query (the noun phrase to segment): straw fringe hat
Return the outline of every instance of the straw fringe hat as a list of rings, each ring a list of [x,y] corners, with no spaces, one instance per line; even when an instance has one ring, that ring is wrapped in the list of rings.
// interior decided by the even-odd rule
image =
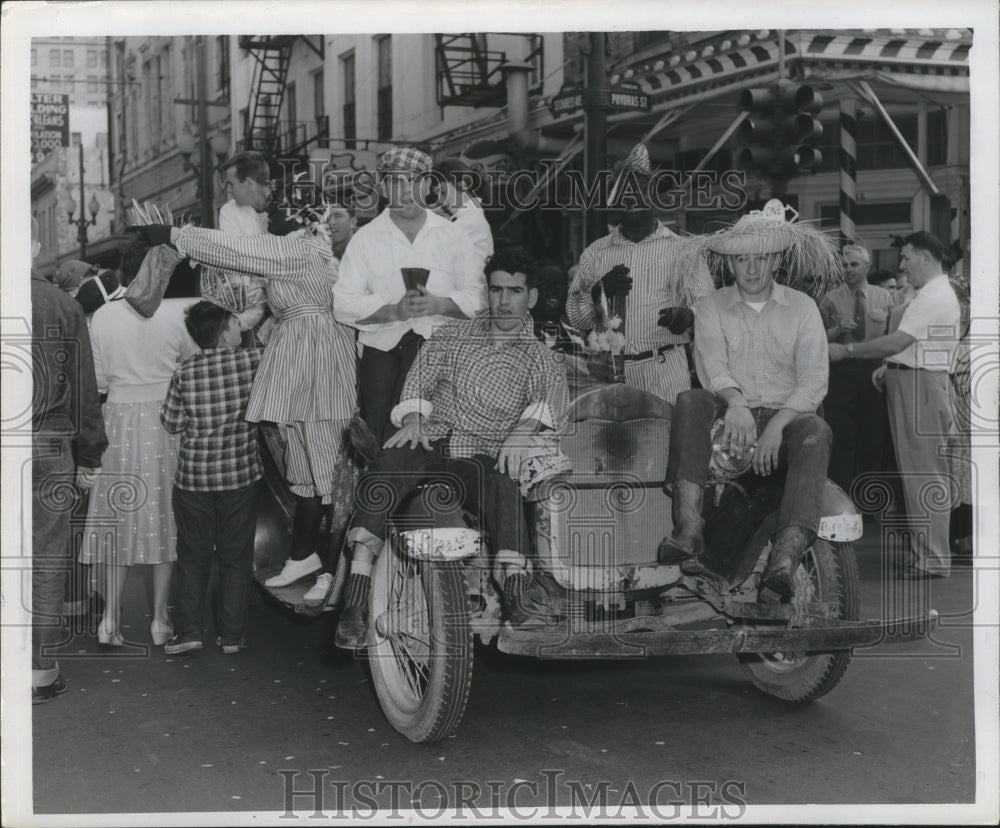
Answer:
[[[810,223],[795,221],[798,213],[777,199],[770,199],[761,210],[755,210],[742,217],[733,225],[703,237],[701,243],[709,266],[715,273],[725,270],[727,257],[738,255],[782,254],[782,266],[787,276],[781,281],[793,288],[811,281],[814,288],[822,292],[844,280],[842,259],[835,238]],[[788,211],[793,212],[792,221],[785,220]]]

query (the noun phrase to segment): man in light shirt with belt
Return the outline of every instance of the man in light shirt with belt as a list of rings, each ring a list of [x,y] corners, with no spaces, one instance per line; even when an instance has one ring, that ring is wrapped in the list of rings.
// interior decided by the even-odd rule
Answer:
[[[828,392],[823,404],[824,416],[831,428],[834,442],[829,471],[830,478],[848,492],[856,476],[864,472],[881,470],[883,450],[884,401],[872,385],[870,377],[879,364],[878,360],[855,357],[831,365]],[[861,244],[849,244],[842,251],[847,282],[827,293],[819,304],[829,342],[847,345],[873,340],[887,333],[887,320],[895,299],[887,290],[869,284],[867,277],[871,260],[870,252]]]
[[[877,386],[884,386],[888,402],[891,431],[902,478],[907,511],[911,521],[918,517],[928,525],[926,532],[912,522],[912,559],[900,570],[900,577],[907,580],[949,577],[951,571],[948,497],[942,509],[933,508],[940,492],[949,492],[948,458],[937,451],[954,427],[950,396],[950,377],[960,328],[960,306],[941,264],[945,251],[939,239],[921,230],[906,237],[902,250],[900,267],[917,293],[904,312],[896,331],[864,343],[829,346],[831,362],[852,358],[887,358],[886,364],[872,375]]]
[[[461,228],[425,208],[432,159],[414,148],[397,148],[384,153],[378,161],[379,188],[389,204],[382,213],[353,236],[340,264],[339,277],[333,290],[335,319],[358,329],[362,351],[359,378],[361,413],[380,445],[395,431],[388,416],[398,400],[404,380],[420,346],[439,327],[452,319],[472,318],[486,302],[482,258]],[[429,271],[425,286],[407,289],[401,268],[423,268]]]

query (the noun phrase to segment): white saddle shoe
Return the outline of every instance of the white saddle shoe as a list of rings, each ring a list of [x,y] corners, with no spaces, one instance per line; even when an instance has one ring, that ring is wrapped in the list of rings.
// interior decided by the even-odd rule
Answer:
[[[288,586],[314,573],[322,568],[322,564],[318,555],[314,553],[305,559],[299,560],[287,559],[281,572],[265,581],[264,586],[268,588],[274,588]]]

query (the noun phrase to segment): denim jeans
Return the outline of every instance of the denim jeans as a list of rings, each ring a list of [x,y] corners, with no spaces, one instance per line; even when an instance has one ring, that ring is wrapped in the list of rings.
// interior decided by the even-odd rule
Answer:
[[[519,487],[509,476],[496,471],[496,459],[481,454],[468,458],[454,458],[447,456],[443,440],[434,442],[430,451],[423,448],[395,448],[382,451],[362,478],[357,489],[356,510],[353,526],[363,528],[379,539],[385,539],[386,520],[398,504],[422,482],[438,479],[448,481],[459,492],[463,505],[481,518],[483,527],[489,535],[494,552],[501,550],[516,551],[528,557],[530,550],[530,540]]]
[[[218,556],[219,588],[216,619],[219,635],[225,640],[239,641],[242,635],[253,570],[253,543],[256,524],[256,507],[259,490],[259,481],[240,489],[203,492],[173,488],[173,507],[177,529],[177,603],[173,617],[175,635],[195,634],[201,636],[205,601],[213,553]]]
[[[46,686],[58,678],[58,665],[50,651],[62,640],[62,612],[66,577],[72,566],[70,518],[77,496],[74,480],[75,465],[72,456],[70,437],[35,437],[32,447],[32,686]]]
[[[778,517],[778,527],[799,526],[815,532],[818,528],[832,442],[831,430],[817,414],[799,414],[785,426],[777,464],[788,469]],[[724,415],[726,405],[708,390],[698,389],[681,393],[673,410],[665,488],[672,490],[672,484],[681,479],[704,485],[707,480],[712,450],[710,432],[713,422]],[[752,410],[759,437],[777,409],[756,408]]]

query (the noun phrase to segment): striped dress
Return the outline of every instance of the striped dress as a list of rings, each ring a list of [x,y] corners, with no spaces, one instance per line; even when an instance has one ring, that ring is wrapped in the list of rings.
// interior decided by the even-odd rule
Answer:
[[[337,280],[338,264],[327,244],[303,231],[287,236],[231,236],[221,231],[185,227],[180,231],[176,246],[181,253],[198,261],[240,273],[267,278],[267,301],[279,321],[265,348],[248,405],[246,419],[250,421],[270,421],[283,424],[350,419],[356,407],[356,378],[353,330],[334,320],[332,289]]]

